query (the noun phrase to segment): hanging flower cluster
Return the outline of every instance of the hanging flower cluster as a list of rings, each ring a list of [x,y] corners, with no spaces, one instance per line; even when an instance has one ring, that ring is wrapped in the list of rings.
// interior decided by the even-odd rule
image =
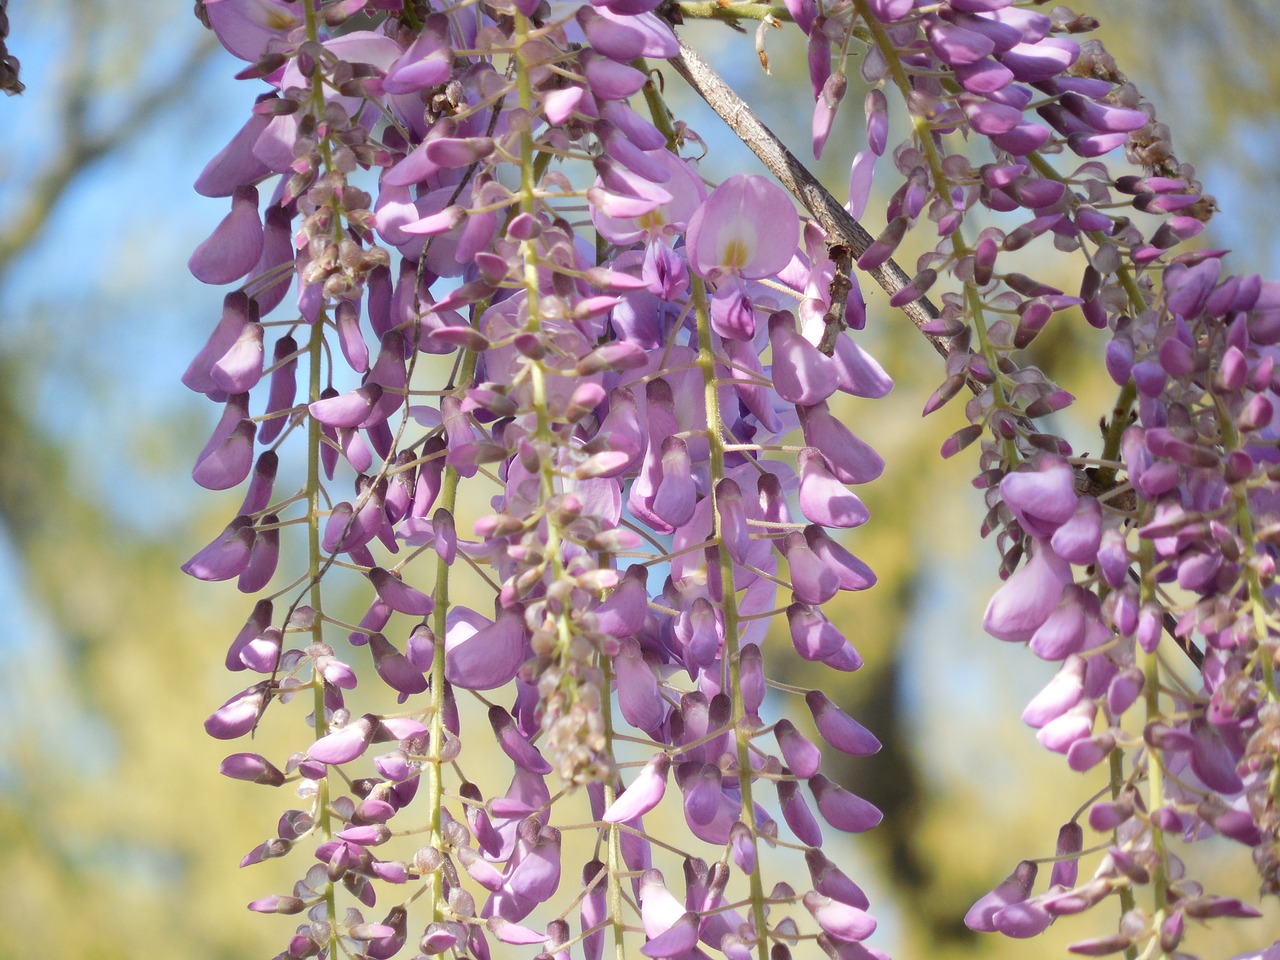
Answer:
[[[981,475],[989,509],[982,533],[998,532],[1006,583],[989,602],[983,624],[989,633],[1059,665],[1056,675],[1022,714],[1041,744],[1082,773],[1104,764],[1107,785],[1060,830],[1048,887],[1035,894],[1037,861],[1025,861],[965,917],[970,928],[1026,938],[1114,896],[1120,916],[1114,932],[1075,943],[1073,953],[1181,957],[1187,921],[1261,916],[1253,906],[1208,891],[1185,870],[1172,845],[1220,834],[1251,849],[1264,895],[1280,892],[1280,694],[1277,688],[1276,523],[1275,345],[1280,341],[1280,284],[1224,274],[1221,251],[1178,251],[1214,211],[1190,167],[1175,158],[1168,130],[1097,42],[1073,39],[1097,25],[1059,6],[1048,13],[998,0],[957,0],[925,6],[908,0],[856,0],[837,11],[798,0],[787,7],[808,37],[815,104],[814,151],[821,152],[847,82],[842,71],[850,45],[865,45],[867,147],[852,160],[850,210],[865,208],[876,162],[889,151],[886,88],[899,93],[912,122],[911,137],[891,151],[902,184],[889,201],[887,229],[857,259],[861,269],[879,268],[922,218],[932,223],[939,241],[890,299],[899,306],[916,302],[943,277],[952,280],[927,331],[950,338],[945,380],[925,407],[929,414],[968,387],[967,425],[945,443],[946,457],[981,439]],[[1018,357],[1053,317],[1071,311],[1110,336],[1106,367],[1120,389],[1097,459],[1079,455],[1042,423],[1073,399]],[[1080,289],[1065,291],[1021,271],[1028,262],[1076,270]],[[1094,158],[1122,149],[1140,172],[1118,175]],[[1077,877],[1082,854],[1102,852],[1091,879]],[[1103,842],[1086,852],[1082,817]]]
[[[1221,251],[1182,251],[1214,208],[1150,106],[1094,40],[1090,18],[997,0],[736,3],[724,16],[792,20],[808,38],[815,155],[824,151],[860,52],[866,126],[842,220],[797,189],[819,222],[802,222],[788,193],[758,174],[710,182],[688,148],[702,141],[669,114],[645,58],[693,69],[672,29],[680,4],[490,0],[437,7],[372,0],[203,0],[201,15],[262,91],[245,126],[199,176],[197,191],[230,200],[230,212],[189,261],[199,281],[237,286],[183,382],[224,409],[193,474],[209,490],[248,486],[236,517],[184,569],[260,597],[225,658],[227,669],[256,676],[207,720],[211,736],[240,739],[299,696],[310,706],[309,736],[289,758],[233,753],[222,773],[292,791],[299,803],[243,864],[291,854],[305,862],[293,891],[254,901],[251,909],[302,916],[282,956],[519,955],[684,957],[777,958],[818,945],[833,958],[881,957],[864,893],[822,850],[825,830],[868,831],[880,811],[822,773],[819,745],[860,757],[880,745],[826,693],[772,681],[765,660],[793,655],[850,673],[863,661],[825,604],[876,579],[834,534],[869,519],[853,487],[879,477],[884,463],[832,410],[836,395],[881,399],[892,381],[854,339],[867,316],[851,264],[880,280],[947,353],[927,415],[967,390],[966,424],[943,445],[949,457],[974,444],[1005,583],[987,606],[985,629],[1059,666],[1022,718],[1076,771],[1102,770],[1103,786],[1060,830],[1046,888],[1028,859],[965,917],[971,928],[1025,938],[1107,901],[1119,905],[1113,931],[1074,944],[1075,953],[1184,957],[1186,923],[1258,913],[1189,877],[1173,846],[1217,834],[1250,848],[1266,894],[1280,893],[1280,695],[1276,683],[1277,398],[1280,286],[1223,273]],[[1046,420],[1073,400],[1021,354],[1055,316],[1107,332],[1106,366],[1120,390],[1095,458],[1077,455]],[[848,253],[844,221],[862,215],[889,157],[898,178],[881,234]],[[938,241],[900,278],[891,256],[926,221]],[[807,883],[769,882],[776,847],[804,857]],[[1069,292],[1024,271],[1042,262],[1080,276]],[[358,623],[344,620],[338,600],[357,585],[369,603]],[[900,101],[911,135],[890,150],[890,109]],[[1123,151],[1132,168],[1120,175],[1098,158]]]
[[[863,663],[851,641],[821,611],[837,592],[867,589],[876,578],[832,533],[869,518],[851,486],[876,479],[884,464],[830,409],[834,396],[883,397],[892,382],[849,335],[819,351],[831,261],[820,230],[802,224],[790,197],[760,175],[706,184],[641,61],[677,53],[675,35],[648,3],[470,3],[440,10],[373,2],[206,0],[202,11],[226,49],[249,64],[239,76],[266,84],[246,124],[196,182],[201,194],[230,198],[230,212],[189,261],[199,281],[237,286],[183,381],[224,409],[193,470],[196,483],[217,491],[248,484],[236,518],[184,569],[262,597],[226,655],[227,668],[255,676],[206,721],[214,738],[246,737],[292,699],[307,702],[310,737],[284,759],[236,752],[223,763],[224,775],[288,789],[299,800],[243,865],[290,854],[301,861],[297,886],[251,903],[256,911],[302,915],[282,956],[490,955],[493,950],[600,957],[607,941],[647,956],[768,956],[810,939],[843,956],[878,956],[865,895],[821,850],[825,830],[865,832],[881,819],[877,808],[821,774],[821,751],[793,718],[845,754],[874,754],[878,741],[821,691],[770,690],[764,651],[772,624],[801,657],[851,672]],[[810,871],[806,884],[766,883],[771,847],[800,851]],[[344,622],[336,598],[362,582],[370,603],[358,623]],[[387,706],[362,713],[347,707],[352,690],[375,685]],[[474,524],[454,518],[487,502]]]

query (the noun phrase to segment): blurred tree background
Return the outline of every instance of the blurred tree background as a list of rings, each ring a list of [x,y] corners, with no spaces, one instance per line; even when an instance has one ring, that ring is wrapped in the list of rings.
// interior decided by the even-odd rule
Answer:
[[[189,482],[189,466],[211,424],[212,411],[177,380],[219,313],[222,291],[203,288],[186,273],[185,259],[226,211],[189,189],[204,164],[241,124],[254,94],[188,11],[168,2],[10,2],[10,50],[22,60],[26,94],[3,102],[5,145],[0,154],[0,855],[6,879],[0,902],[0,958],[257,957],[274,955],[291,925],[243,911],[250,898],[286,890],[296,869],[288,860],[237,871],[236,861],[269,834],[288,799],[216,775],[225,747],[206,738],[200,724],[239,685],[222,670],[225,648],[252,606],[229,586],[188,582],[177,566],[217,531],[239,494],[208,495]],[[880,585],[834,611],[868,663],[830,694],[881,737],[887,749],[835,772],[886,811],[886,821],[854,851],[884,930],[876,942],[906,959],[1051,957],[1084,932],[1065,921],[1031,944],[969,934],[959,918],[1023,856],[1051,854],[1056,829],[1087,799],[1085,783],[1040,748],[1016,716],[1053,671],[1023,650],[982,636],[980,613],[996,583],[994,551],[975,537],[982,513],[967,457],[941,463],[936,450],[960,420],[950,410],[922,422],[917,413],[941,377],[936,356],[868,289],[870,322],[864,341],[898,381],[894,395],[874,408],[849,400],[840,411],[885,456],[886,476],[863,491],[873,521],[846,541],[880,574]],[[1100,37],[1174,130],[1179,157],[1193,162],[1223,209],[1202,242],[1233,248],[1233,270],[1280,274],[1280,243],[1259,210],[1276,209],[1280,189],[1274,170],[1280,139],[1280,12],[1267,0],[1121,0],[1082,11],[1105,18]],[[806,149],[811,104],[798,32],[778,30],[768,39],[773,78],[759,71],[750,37],[703,25],[688,33],[783,139]],[[1104,340],[1084,324],[1056,322],[1039,340],[1043,365],[1081,399],[1066,430],[1088,451],[1092,422],[1109,407],[1112,390],[1098,363]],[[757,167],[670,75],[668,90],[677,111],[712,144],[716,176]],[[852,87],[819,170],[839,197],[862,127],[861,93]],[[1235,851],[1212,845],[1196,855],[1221,861],[1224,892],[1253,893],[1253,871]],[[1280,927],[1274,905],[1250,942],[1199,944],[1219,957],[1268,941],[1263,926]],[[258,748],[270,755],[298,746],[270,730]]]

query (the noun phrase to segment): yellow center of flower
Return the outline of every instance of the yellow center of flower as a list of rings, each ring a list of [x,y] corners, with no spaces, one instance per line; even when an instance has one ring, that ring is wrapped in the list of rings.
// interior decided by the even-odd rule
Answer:
[[[658,208],[654,210],[644,214],[637,218],[637,223],[640,228],[648,232],[655,232],[667,224],[667,219],[662,208]]]
[[[749,260],[750,252],[746,244],[740,239],[735,238],[728,241],[721,250],[720,265],[726,269],[735,272],[741,270]]]

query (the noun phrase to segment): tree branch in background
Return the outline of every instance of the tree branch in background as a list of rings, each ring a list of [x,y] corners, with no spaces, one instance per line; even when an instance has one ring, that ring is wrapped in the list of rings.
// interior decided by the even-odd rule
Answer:
[[[53,208],[74,180],[87,166],[125,145],[138,134],[139,129],[155,120],[165,106],[185,100],[194,88],[200,69],[210,58],[217,46],[212,36],[205,32],[170,76],[135,95],[116,121],[104,130],[92,133],[87,122],[92,104],[88,93],[97,86],[93,76],[93,64],[88,56],[69,56],[66,62],[74,65],[74,71],[67,81],[64,98],[58,109],[58,131],[55,139],[61,145],[58,154],[41,165],[41,171],[22,192],[23,201],[0,230],[0,280],[14,260],[32,242],[47,220]],[[86,53],[89,26],[75,17],[76,34],[69,45]],[[7,62],[4,51],[0,48],[0,82],[6,78]],[[0,3],[0,39],[6,25]]]

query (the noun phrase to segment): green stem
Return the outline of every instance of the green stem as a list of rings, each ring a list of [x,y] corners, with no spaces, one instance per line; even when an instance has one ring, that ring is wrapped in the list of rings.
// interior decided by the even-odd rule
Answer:
[[[621,883],[625,865],[621,854],[619,826],[611,823],[607,830],[607,892],[608,914],[613,933],[617,960],[626,960],[624,910],[624,901]],[[603,694],[601,701],[606,747],[609,756],[613,756],[614,732],[610,691],[614,677],[609,657],[601,655],[599,659],[603,677]],[[615,781],[611,778],[604,781],[605,804],[606,809],[616,800]]]
[[[768,16],[782,21],[793,22],[793,17],[784,5],[754,2],[721,3],[716,0],[680,0],[675,5],[683,19],[713,19],[736,25],[741,20],[763,20]]]
[[[748,829],[753,847],[758,845],[753,799],[752,770],[750,759],[750,732],[745,722],[746,712],[742,692],[739,635],[739,621],[733,560],[723,545],[720,514],[715,500],[715,491],[718,481],[725,476],[725,445],[721,429],[715,356],[705,288],[701,277],[691,277],[691,294],[695,308],[698,343],[697,365],[703,377],[708,442],[710,449],[710,486],[712,500],[713,542],[721,545],[717,551],[721,583],[721,602],[725,643],[724,657],[727,664],[732,724],[736,742],[739,785],[741,796],[741,820]],[[763,883],[758,856],[753,856],[754,864],[750,876],[752,916],[757,936],[756,948],[759,960],[768,960],[768,942]]]
[[[444,701],[447,618],[450,605],[450,566],[440,559],[437,564],[432,623],[434,642],[430,689],[429,745],[427,765],[427,830],[431,845],[439,849],[444,845],[441,830],[443,793]],[[427,911],[430,923],[444,918],[441,908],[443,901],[443,874],[438,868],[432,875],[427,890]],[[452,513],[456,507],[459,474],[455,468],[445,466],[437,504]],[[459,386],[466,386],[474,377],[477,359],[475,354],[469,351],[463,355],[457,379]]]

